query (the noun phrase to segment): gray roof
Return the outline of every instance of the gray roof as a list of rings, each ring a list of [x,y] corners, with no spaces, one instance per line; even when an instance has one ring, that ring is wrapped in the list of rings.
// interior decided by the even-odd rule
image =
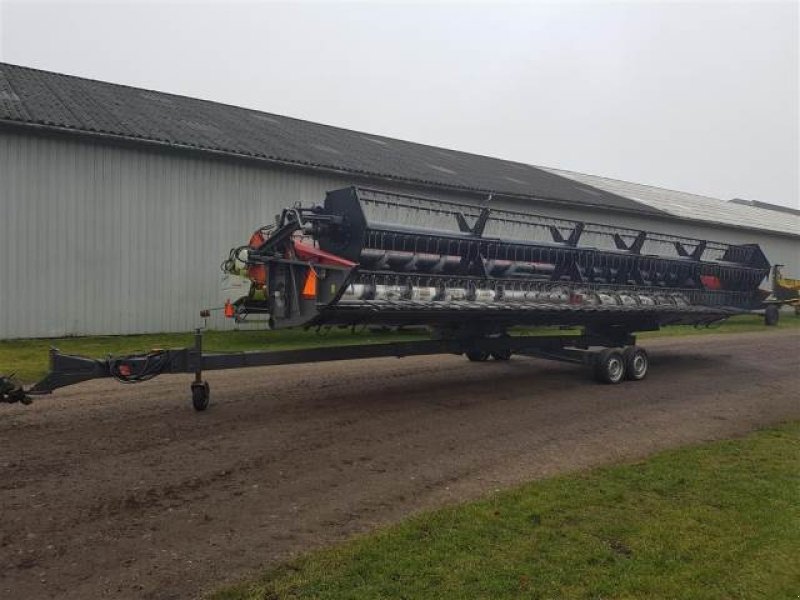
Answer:
[[[550,169],[369,134],[219,103],[13,65],[0,62],[0,124],[25,125],[135,141],[265,160],[305,168],[321,169],[445,188],[585,205],[666,216],[800,235],[797,218],[751,206],[737,205],[710,198],[560,170]]]
[[[0,63],[0,120],[100,134],[276,161],[301,166],[331,169],[361,175],[386,177],[398,180],[461,189],[610,207],[624,210],[643,211],[642,207],[628,199],[594,189],[529,165],[388,138],[219,103]]]
[[[777,205],[756,200],[752,200],[739,198],[731,198],[729,202],[742,205],[755,207],[774,211],[783,212],[800,216],[800,209],[781,205]]]
[[[759,229],[784,233],[800,236],[800,216],[790,209],[785,211],[764,207],[763,203],[749,205],[693,194],[603,177],[556,169],[546,168],[549,172],[573,179],[578,182],[622,196],[647,206],[654,207],[671,215],[682,219],[707,222],[745,228]]]

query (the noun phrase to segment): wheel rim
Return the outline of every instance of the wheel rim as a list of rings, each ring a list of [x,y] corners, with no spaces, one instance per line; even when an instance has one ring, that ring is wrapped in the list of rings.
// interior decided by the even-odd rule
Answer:
[[[640,376],[644,374],[647,368],[647,362],[643,355],[637,353],[634,357],[632,363],[633,371],[636,376]]]
[[[620,380],[623,374],[624,370],[623,364],[622,360],[616,357],[614,357],[609,360],[607,368],[609,377],[612,381],[616,381]]]

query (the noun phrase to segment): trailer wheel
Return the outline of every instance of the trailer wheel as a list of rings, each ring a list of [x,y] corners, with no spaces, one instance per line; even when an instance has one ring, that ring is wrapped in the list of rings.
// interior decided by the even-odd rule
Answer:
[[[506,361],[510,360],[512,353],[510,349],[504,349],[491,352],[492,358],[499,361]]]
[[[210,385],[206,382],[196,382],[191,384],[192,404],[195,410],[199,412],[206,410],[209,404],[210,398]]]
[[[625,365],[625,359],[622,353],[616,349],[608,348],[601,351],[596,355],[594,367],[594,373],[595,377],[599,382],[609,384],[619,384],[625,377],[626,370]]]
[[[649,361],[647,353],[643,348],[636,346],[629,346],[624,349],[623,354],[625,361],[625,366],[626,378],[630,380],[637,381],[644,379],[647,373],[649,365]]]
[[[471,361],[476,362],[482,362],[487,360],[490,356],[489,352],[481,350],[470,350],[465,353],[467,358]]]
[[[780,311],[778,306],[774,304],[771,304],[766,307],[765,312],[765,316],[764,321],[766,326],[775,326],[779,323]]]

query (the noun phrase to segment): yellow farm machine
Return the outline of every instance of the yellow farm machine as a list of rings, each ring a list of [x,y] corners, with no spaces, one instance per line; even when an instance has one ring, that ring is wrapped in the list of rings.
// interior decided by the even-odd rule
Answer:
[[[775,264],[772,269],[772,292],[764,299],[765,309],[765,324],[769,326],[774,326],[778,324],[780,313],[781,306],[793,306],[796,315],[800,315],[800,279],[796,279],[784,277],[781,270],[784,265]]]

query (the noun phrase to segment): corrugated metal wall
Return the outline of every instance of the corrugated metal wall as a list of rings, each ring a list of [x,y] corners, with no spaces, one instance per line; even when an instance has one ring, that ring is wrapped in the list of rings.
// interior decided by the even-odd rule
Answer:
[[[254,167],[218,160],[199,160],[177,154],[157,153],[83,142],[3,133],[0,137],[0,202],[3,206],[0,235],[0,338],[189,330],[197,324],[199,309],[218,305],[219,264],[232,246],[245,242],[259,224],[271,223],[278,209],[299,201],[322,198],[325,190],[342,186],[342,181]]]
[[[325,191],[352,184],[348,179],[275,169],[225,160],[107,145],[76,138],[35,136],[1,130],[0,141],[0,338],[47,337],[70,335],[138,333],[187,330],[197,326],[199,309],[219,304],[219,264],[232,246],[245,242],[256,227],[270,222],[280,209],[299,201],[306,203],[323,200]],[[798,263],[798,240],[764,235],[624,216],[532,206],[536,212],[735,242],[761,242],[772,260],[792,264]],[[211,326],[221,326],[222,319],[215,319]],[[520,204],[506,206],[521,210]]]

